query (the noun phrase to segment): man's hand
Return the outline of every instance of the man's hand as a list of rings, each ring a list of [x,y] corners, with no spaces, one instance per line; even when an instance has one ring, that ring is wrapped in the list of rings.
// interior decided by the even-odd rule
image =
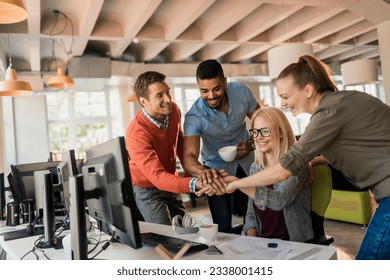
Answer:
[[[243,158],[249,154],[253,149],[252,150],[253,139],[249,139],[248,141],[244,142],[241,141],[237,143],[237,152],[236,159],[239,160]]]
[[[214,193],[221,194],[225,192],[225,188],[227,184],[221,175],[222,173],[223,176],[224,172],[220,173],[218,170],[214,169],[205,169],[200,172],[198,176],[199,180],[201,181],[204,186],[208,186],[209,189],[212,189]]]
[[[210,184],[204,184],[201,190],[200,190],[195,193],[197,196],[201,196],[204,194],[211,196],[215,194],[217,195],[221,195],[225,193],[229,193],[234,191],[235,189],[232,191],[227,191],[227,189],[226,188],[224,192],[216,192],[212,185]],[[234,176],[226,176],[223,178],[225,183],[229,183],[228,187],[232,181],[233,182],[240,179]]]

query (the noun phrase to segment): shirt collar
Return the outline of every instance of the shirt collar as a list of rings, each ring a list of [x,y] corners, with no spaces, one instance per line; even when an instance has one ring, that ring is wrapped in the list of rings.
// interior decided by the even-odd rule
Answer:
[[[148,114],[144,108],[142,108],[142,112],[145,117],[153,124],[159,128],[164,130],[167,131],[169,122],[169,117],[168,115],[164,115],[163,119],[163,123],[161,123]]]

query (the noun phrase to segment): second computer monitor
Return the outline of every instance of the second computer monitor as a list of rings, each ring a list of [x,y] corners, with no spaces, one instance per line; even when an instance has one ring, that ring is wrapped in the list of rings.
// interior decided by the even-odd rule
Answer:
[[[72,149],[62,153],[62,159],[57,168],[58,179],[61,185],[62,185],[63,193],[62,199],[66,209],[68,213],[70,208],[69,187],[69,177],[73,177],[82,173],[83,159],[76,159],[75,155],[75,151]]]
[[[35,199],[34,173],[36,171],[40,171],[47,170],[55,175],[57,175],[57,167],[60,162],[58,160],[53,162],[42,162],[11,165],[11,171],[13,179],[12,185],[10,185],[11,192],[14,200],[19,202],[26,199]],[[56,176],[54,176],[54,184],[58,183]]]
[[[134,248],[138,248],[142,246],[137,217],[137,209],[134,198],[133,193],[128,162],[128,156],[125,144],[124,137],[119,137],[89,148],[86,152],[87,158],[82,169],[83,178],[86,197],[92,194],[95,198],[87,199],[88,211],[90,215],[100,222],[103,230],[114,238]]]

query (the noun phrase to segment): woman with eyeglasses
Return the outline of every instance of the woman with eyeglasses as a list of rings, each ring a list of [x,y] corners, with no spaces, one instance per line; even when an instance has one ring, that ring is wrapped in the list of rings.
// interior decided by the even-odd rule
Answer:
[[[355,259],[390,259],[390,107],[378,99],[363,92],[343,90],[339,91],[330,77],[331,73],[330,68],[320,61],[313,57],[305,55],[300,57],[297,63],[293,63],[286,67],[279,75],[276,81],[277,92],[281,99],[281,105],[295,116],[301,113],[308,113],[312,115],[309,123],[301,137],[281,158],[277,163],[262,170],[246,178],[234,181],[228,184],[225,192],[231,192],[237,189],[243,190],[249,188],[246,192],[259,185],[272,185],[300,173],[315,156],[320,154],[335,168],[344,174],[357,188],[371,190],[377,203],[377,207],[366,231]]]
[[[244,188],[240,190],[249,195],[247,212],[243,232],[245,235],[272,238],[302,242],[308,241],[313,238],[313,233],[310,214],[311,202],[311,195],[309,181],[309,172],[308,168],[304,168],[297,176],[290,176],[286,179],[275,184],[263,185],[259,185],[255,188]],[[254,141],[256,148],[256,159],[250,169],[250,174],[254,174],[265,168],[275,165],[295,142],[295,137],[291,127],[284,113],[278,109],[273,107],[269,107],[255,112],[252,121],[252,127],[249,131]]]

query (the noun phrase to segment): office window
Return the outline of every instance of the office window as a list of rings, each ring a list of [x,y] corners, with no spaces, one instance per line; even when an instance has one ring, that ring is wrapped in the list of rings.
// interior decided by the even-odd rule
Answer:
[[[385,96],[380,93],[379,86],[378,84],[365,84],[367,85],[363,85],[347,86],[344,88],[347,90],[355,90],[365,92],[373,96],[378,98],[383,102],[385,103]]]
[[[74,149],[78,152],[80,157],[85,157],[85,150],[92,146],[117,136],[123,135],[121,124],[120,101],[118,92],[93,91],[95,92],[52,92],[46,94],[50,151],[53,153],[61,153],[70,149]]]
[[[196,84],[175,84],[174,93],[174,101],[176,102],[180,109],[182,114],[182,122],[184,125],[184,117],[195,101],[200,95],[199,90]]]

